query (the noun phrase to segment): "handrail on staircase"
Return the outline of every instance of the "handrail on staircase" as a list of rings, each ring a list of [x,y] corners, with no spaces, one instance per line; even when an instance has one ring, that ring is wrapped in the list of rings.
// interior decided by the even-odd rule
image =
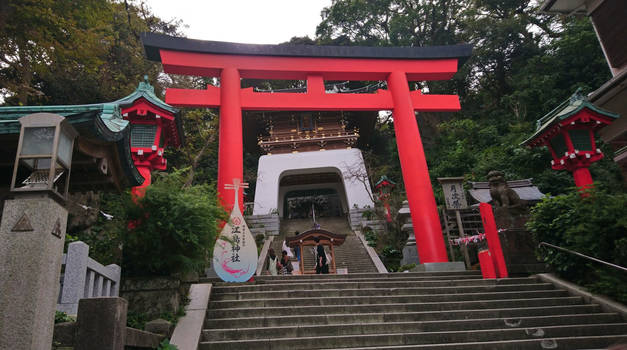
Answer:
[[[596,262],[601,263],[620,270],[627,272],[627,268],[601,260],[596,258],[585,255],[565,248],[550,244],[546,242],[541,242],[538,246],[539,248],[543,246],[547,246],[553,248],[575,255],[591,260]]]

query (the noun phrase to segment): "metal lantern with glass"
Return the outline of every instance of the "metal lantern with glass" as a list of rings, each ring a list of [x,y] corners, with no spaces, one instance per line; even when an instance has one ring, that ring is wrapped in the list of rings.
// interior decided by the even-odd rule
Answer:
[[[61,199],[66,200],[68,191],[74,140],[78,134],[63,116],[49,113],[35,113],[20,118],[21,129],[11,185],[11,192],[49,192]]]

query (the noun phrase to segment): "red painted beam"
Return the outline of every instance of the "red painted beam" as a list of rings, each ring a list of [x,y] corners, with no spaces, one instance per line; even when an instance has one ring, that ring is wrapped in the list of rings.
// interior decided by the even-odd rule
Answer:
[[[298,80],[306,80],[307,76],[318,75],[327,80],[386,80],[391,70],[406,72],[408,81],[443,80],[449,80],[457,72],[458,58],[448,59],[417,60],[401,59],[376,59],[342,58],[295,57],[230,55],[184,52],[165,50],[160,50],[161,59],[164,71],[168,73],[200,76],[219,77],[222,69],[227,68],[233,68],[238,70],[242,78],[259,79]]]
[[[241,106],[243,110],[274,111],[328,111],[337,110],[368,111],[391,110],[394,106],[390,92],[386,90],[379,90],[375,93],[369,94],[328,94],[317,91],[310,93],[268,93],[254,92],[252,88],[240,89]],[[166,89],[166,103],[180,107],[205,107],[214,108],[220,106],[220,88],[212,86],[205,90]],[[459,111],[461,107],[458,96],[454,95],[425,95],[413,90],[410,95],[414,109],[418,111],[438,112]]]
[[[181,107],[191,107],[212,108],[220,106],[221,96],[220,88],[210,85],[208,85],[206,90],[194,89],[184,89],[170,88],[166,89],[165,102],[170,105]]]

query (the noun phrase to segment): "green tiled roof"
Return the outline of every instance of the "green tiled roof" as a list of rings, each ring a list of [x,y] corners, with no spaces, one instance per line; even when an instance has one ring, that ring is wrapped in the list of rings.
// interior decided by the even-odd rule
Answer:
[[[140,98],[143,98],[162,109],[163,109],[174,114],[179,110],[167,104],[157,97],[154,92],[154,87],[150,84],[148,80],[148,76],[144,76],[144,81],[139,83],[139,85],[135,91],[131,94],[125,97],[114,102],[118,104],[123,107],[129,106],[133,104],[133,102]]]
[[[589,102],[582,93],[581,89],[578,89],[574,94],[536,122],[536,131],[531,137],[521,143],[521,145],[526,145],[554,125],[576,114],[585,108],[592,110],[597,113],[610,118],[617,119],[619,115],[602,109]]]
[[[396,183],[390,179],[385,175],[383,175],[377,182],[375,185],[375,188],[379,186],[381,184],[386,181],[393,185],[397,184]]]
[[[36,113],[54,113],[66,117],[71,124],[84,123],[92,120],[96,114],[102,123],[107,128],[109,132],[114,134],[123,131],[129,123],[121,117],[119,105],[112,103],[105,103],[103,104],[75,105],[39,106],[12,106],[0,107],[0,134],[6,134],[19,133],[20,127],[19,118],[26,115]]]
[[[0,135],[19,134],[20,128],[19,117],[35,113],[53,113],[63,116],[78,130],[80,135],[89,139],[94,139],[115,144],[121,168],[130,186],[137,186],[143,183],[144,179],[135,166],[130,153],[130,133],[129,122],[122,118],[119,105],[115,103],[105,103],[101,104],[53,106],[10,106],[0,107]]]

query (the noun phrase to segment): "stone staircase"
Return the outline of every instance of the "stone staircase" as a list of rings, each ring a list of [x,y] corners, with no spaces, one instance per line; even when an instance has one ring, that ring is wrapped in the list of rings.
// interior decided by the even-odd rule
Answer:
[[[604,349],[613,344],[627,341],[627,324],[615,313],[604,312],[599,305],[585,303],[582,298],[531,277],[490,280],[483,280],[478,272],[465,271],[442,273],[408,273],[284,276],[258,276],[253,283],[237,284],[215,283],[212,289],[209,306],[199,349],[464,349],[482,350],[493,349]]]
[[[322,229],[335,233],[347,235],[345,242],[340,246],[335,248],[336,268],[341,269],[347,269],[348,273],[373,273],[378,271],[359,239],[353,232],[344,217],[332,217],[330,218],[319,218],[318,221]],[[280,234],[274,240],[271,246],[280,257],[282,247],[282,243],[286,236],[290,236],[294,235],[294,231],[304,232],[311,228],[311,219],[282,220]],[[311,248],[302,253],[305,268],[313,270],[315,266],[315,259]],[[328,248],[325,248],[329,254]],[[264,266],[264,271],[266,270],[266,266]]]

